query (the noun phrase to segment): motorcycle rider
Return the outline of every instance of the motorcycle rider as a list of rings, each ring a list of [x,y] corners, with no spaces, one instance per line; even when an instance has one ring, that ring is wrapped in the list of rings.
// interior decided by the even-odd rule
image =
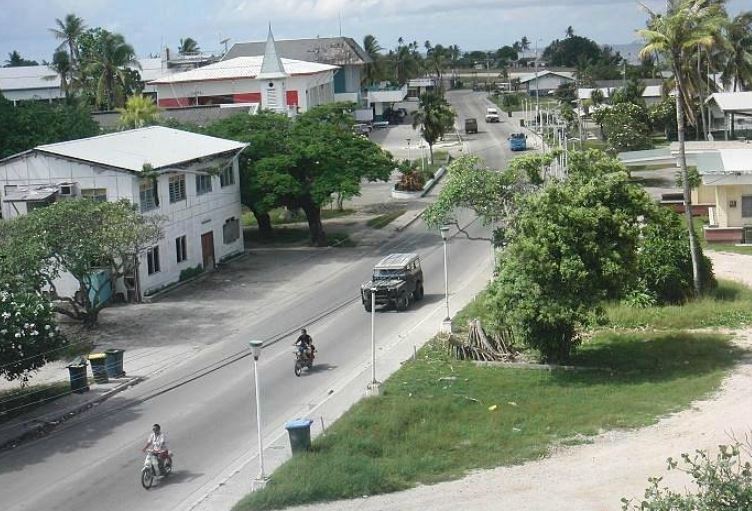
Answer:
[[[148,448],[154,452],[157,457],[160,475],[164,474],[164,460],[167,456],[168,453],[166,436],[159,424],[153,424],[152,432],[148,437],[146,445],[142,448],[142,452],[146,452]]]
[[[295,346],[298,346],[299,353],[303,354],[310,359],[313,359],[315,350],[311,336],[307,334],[306,328],[300,330],[300,334],[295,343]]]

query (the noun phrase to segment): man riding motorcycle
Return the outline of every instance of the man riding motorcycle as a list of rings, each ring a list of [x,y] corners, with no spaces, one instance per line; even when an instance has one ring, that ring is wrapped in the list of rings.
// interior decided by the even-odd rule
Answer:
[[[312,337],[308,335],[306,329],[304,328],[300,330],[300,334],[295,343],[298,348],[299,354],[308,358],[312,360],[314,357],[315,348],[313,344]]]
[[[160,470],[160,475],[164,474],[164,461],[168,455],[167,442],[165,433],[161,431],[161,428],[159,424],[154,424],[150,436],[148,437],[146,445],[142,448],[142,452],[146,452],[148,448],[153,451],[157,457],[159,472]]]

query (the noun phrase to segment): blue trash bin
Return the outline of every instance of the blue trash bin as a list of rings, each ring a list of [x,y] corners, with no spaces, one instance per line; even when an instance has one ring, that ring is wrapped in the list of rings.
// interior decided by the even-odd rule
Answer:
[[[285,426],[289,436],[291,448],[293,455],[310,450],[311,446],[311,439],[310,428],[313,422],[311,419],[295,419],[287,422]]]
[[[123,369],[123,355],[125,350],[112,348],[105,350],[105,366],[107,374],[109,378],[118,378],[126,375]]]

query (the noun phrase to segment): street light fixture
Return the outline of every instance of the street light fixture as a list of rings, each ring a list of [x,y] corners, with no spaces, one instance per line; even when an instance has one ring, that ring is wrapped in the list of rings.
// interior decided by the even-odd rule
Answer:
[[[254,390],[256,406],[257,429],[259,458],[259,474],[257,479],[261,481],[265,481],[264,459],[261,423],[260,394],[259,389],[258,360],[260,356],[263,345],[263,341],[259,340],[251,340],[249,344],[252,350],[253,357],[254,375],[255,385]]]
[[[443,243],[444,266],[445,296],[446,315],[442,325],[442,331],[445,333],[451,333],[451,320],[449,306],[449,293],[448,270],[448,251],[447,244],[449,237],[450,225],[443,225],[439,228]]]
[[[375,321],[376,299],[377,288],[374,285],[371,290],[371,340],[372,362],[372,379],[369,388],[373,391],[377,392],[378,390],[379,383],[376,378],[376,355],[375,332]]]

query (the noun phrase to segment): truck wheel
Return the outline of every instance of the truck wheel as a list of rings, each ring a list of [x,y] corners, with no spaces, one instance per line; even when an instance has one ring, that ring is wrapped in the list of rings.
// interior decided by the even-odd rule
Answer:
[[[418,301],[422,299],[424,295],[424,289],[422,284],[419,284],[415,291],[414,292],[413,296],[415,301]]]
[[[371,304],[370,302],[366,302],[363,304],[366,312],[371,312]]]
[[[409,302],[409,301],[408,297],[406,293],[403,293],[398,299],[396,303],[396,309],[399,311],[403,311],[407,310]]]

